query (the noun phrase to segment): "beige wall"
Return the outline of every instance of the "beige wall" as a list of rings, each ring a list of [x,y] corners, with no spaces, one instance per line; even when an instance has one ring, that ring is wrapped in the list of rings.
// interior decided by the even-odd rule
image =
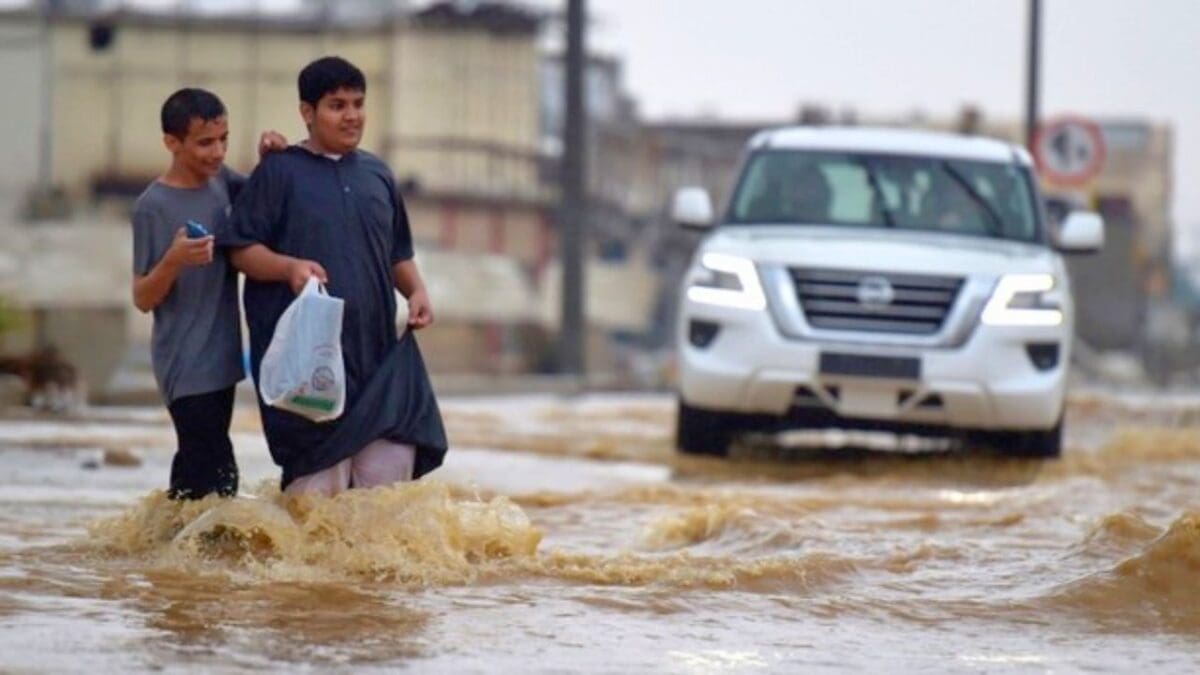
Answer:
[[[0,54],[0,82],[4,82],[5,100],[0,118],[0,134],[5,140],[4,152],[0,154],[0,223],[11,221],[18,213],[30,189],[36,185],[38,179],[39,143],[43,115],[41,95],[41,54],[37,43],[33,41],[39,30],[35,22],[28,19],[14,19],[0,25],[0,42],[4,45]]]
[[[551,225],[546,219],[542,209],[533,206],[482,202],[478,203],[456,201],[451,198],[417,195],[406,199],[406,204],[415,242],[418,248],[435,247],[470,253],[492,253],[511,257],[533,268],[543,265],[553,252]]]
[[[244,170],[254,165],[254,144],[261,129],[274,128],[297,140],[305,134],[298,114],[297,73],[306,63],[324,53],[342,53],[363,69],[370,83],[383,83],[381,70],[383,37],[375,35],[353,36],[294,34],[261,35],[246,27],[119,26],[112,49],[94,53],[87,45],[85,25],[62,24],[56,31],[57,72],[55,153],[62,178],[76,189],[98,171],[114,171],[123,175],[155,174],[166,164],[158,118],[160,105],[171,92],[182,86],[199,86],[213,90],[230,109],[231,135],[230,164]],[[368,98],[368,119],[385,121],[386,94]],[[378,151],[380,130],[368,123],[363,146]]]
[[[546,359],[546,351],[554,348],[551,339],[541,328],[529,325],[507,325],[449,320],[443,320],[422,331],[419,337],[420,347],[428,368],[435,374],[454,374],[473,373],[506,374],[529,372]]]
[[[162,147],[158,116],[162,100],[180,86],[201,86],[217,92],[230,111],[230,165],[247,171],[255,161],[254,144],[261,129],[273,128],[296,140],[305,134],[297,110],[296,75],[303,65],[323,54],[338,53],[362,68],[368,79],[368,123],[362,147],[387,159],[400,179],[416,178],[424,189],[542,199],[536,157],[538,136],[537,45],[533,36],[499,36],[484,31],[432,29],[401,23],[390,29],[322,33],[298,32],[276,27],[269,32],[241,23],[154,24],[136,23],[118,24],[111,48],[97,52],[88,45],[87,24],[66,21],[55,25],[54,167],[56,176],[77,198],[86,195],[90,181],[101,172],[137,179],[159,173],[168,160]]]
[[[533,36],[501,36],[482,31],[424,28],[404,24],[396,30],[392,52],[395,79],[389,159],[398,177],[417,179],[424,188],[527,198],[541,196],[535,156],[538,148],[538,49]]]

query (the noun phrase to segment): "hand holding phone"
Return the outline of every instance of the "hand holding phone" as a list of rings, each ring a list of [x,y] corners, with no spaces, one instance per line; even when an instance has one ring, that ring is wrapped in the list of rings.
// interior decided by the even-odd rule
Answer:
[[[213,258],[213,237],[207,233],[207,229],[200,223],[193,221],[187,221],[186,225],[177,230],[172,244],[166,252],[164,259],[177,268],[209,264]]]
[[[197,221],[188,219],[186,225],[187,235],[189,239],[199,239],[210,235],[210,233],[206,227],[201,223]]]

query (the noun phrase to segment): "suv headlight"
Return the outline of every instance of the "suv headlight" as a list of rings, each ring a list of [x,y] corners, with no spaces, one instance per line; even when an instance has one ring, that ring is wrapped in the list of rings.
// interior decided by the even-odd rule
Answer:
[[[687,291],[687,299],[700,303],[754,310],[760,310],[766,308],[766,299],[753,261],[745,258],[725,254],[709,252],[702,255],[699,270],[693,277]]]
[[[983,324],[998,326],[1056,326],[1062,324],[1063,319],[1061,290],[1057,288],[1055,277],[1050,274],[1012,274],[1001,277],[982,313]]]

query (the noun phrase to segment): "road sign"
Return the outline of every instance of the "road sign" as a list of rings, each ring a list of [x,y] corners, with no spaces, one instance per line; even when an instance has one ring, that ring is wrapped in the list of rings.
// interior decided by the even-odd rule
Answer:
[[[1063,116],[1049,121],[1040,126],[1033,143],[1033,155],[1041,175],[1049,182],[1060,185],[1075,186],[1085,184],[1095,177],[1103,167],[1106,150],[1101,130],[1093,121],[1077,116]]]

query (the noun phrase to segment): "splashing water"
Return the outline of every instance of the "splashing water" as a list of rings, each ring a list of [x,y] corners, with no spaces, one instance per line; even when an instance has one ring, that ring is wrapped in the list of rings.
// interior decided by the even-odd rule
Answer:
[[[469,583],[500,561],[534,556],[542,536],[520,508],[503,496],[484,502],[457,501],[447,485],[434,481],[423,481],[386,488],[347,491],[333,498],[283,495],[264,487],[255,496],[224,499],[213,496],[197,501],[175,501],[156,490],[127,512],[91,526],[92,540],[109,553],[147,557],[161,565],[241,573],[275,581],[324,581],[347,578],[362,578],[423,585]]]

